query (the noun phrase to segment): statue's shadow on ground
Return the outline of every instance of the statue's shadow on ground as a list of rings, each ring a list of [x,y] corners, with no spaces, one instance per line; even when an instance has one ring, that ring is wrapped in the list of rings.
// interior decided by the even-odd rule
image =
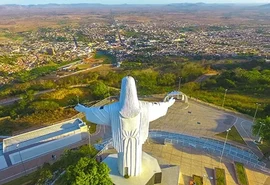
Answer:
[[[161,164],[160,167],[162,169],[173,167],[177,166],[178,165],[166,164]]]
[[[117,158],[111,157],[112,156],[107,156],[107,162],[112,164],[109,166],[113,166],[116,168],[111,168],[110,174],[116,176],[120,176],[120,172],[119,174],[117,167],[118,166],[117,162]]]
[[[198,155],[202,155],[207,156],[213,159],[214,160],[218,161],[219,159],[219,157],[218,156],[214,156],[208,153],[207,152],[194,147],[186,147],[175,144],[171,145],[175,148],[174,149],[187,153],[192,154]]]
[[[231,127],[232,127],[236,120],[236,117],[235,117],[227,114],[222,117],[224,118],[214,120],[216,121],[216,124],[217,122],[216,128],[210,130],[218,133],[223,132],[225,131]]]
[[[67,129],[75,126],[73,125],[75,124],[69,123],[65,123],[67,124],[64,124],[60,127],[63,129]]]

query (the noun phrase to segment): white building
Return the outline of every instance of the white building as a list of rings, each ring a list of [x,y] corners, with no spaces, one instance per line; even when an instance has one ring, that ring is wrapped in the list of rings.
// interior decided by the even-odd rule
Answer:
[[[12,165],[19,163],[22,161],[26,161],[40,156],[58,149],[63,148],[69,145],[73,144],[82,140],[88,136],[86,124],[82,120],[78,119],[74,119],[57,124],[36,130],[4,139],[3,142],[3,155],[9,156]]]

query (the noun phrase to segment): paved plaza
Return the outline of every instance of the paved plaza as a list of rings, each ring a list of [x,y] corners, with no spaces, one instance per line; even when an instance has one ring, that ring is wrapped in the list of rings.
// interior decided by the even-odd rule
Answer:
[[[187,105],[178,100],[174,105],[169,108],[167,115],[161,118],[150,123],[150,129],[166,131],[171,132],[184,134],[194,136],[213,138],[217,139],[216,134],[223,132],[230,128],[230,127],[235,126],[237,130],[247,145],[257,156],[261,158],[262,154],[256,145],[253,141],[258,138],[252,135],[252,121],[246,116],[239,113],[235,113],[231,111],[225,111],[211,105],[212,106],[207,105],[207,104],[192,100]]]
[[[183,133],[189,135],[211,137],[216,134],[224,131],[231,127],[236,121],[236,117],[233,116],[223,111],[195,102],[189,102],[189,104],[185,104],[177,100],[174,105],[169,108],[167,115],[161,118],[150,123],[150,129],[155,129],[173,132]]]
[[[194,151],[194,149],[182,148],[176,146],[159,144],[150,142],[143,145],[143,150],[151,155],[156,158],[161,166],[172,165],[180,165],[180,185],[188,185],[190,178],[194,175],[198,175],[203,177],[204,185],[214,185],[214,180],[211,179],[211,177],[214,177],[214,167],[220,167],[225,169],[227,185],[236,185],[237,183],[235,174],[233,166],[231,162],[227,161],[224,163],[219,164],[219,158],[217,157],[210,156],[206,154],[201,151]],[[270,178],[268,175],[264,174],[252,169],[246,168],[246,170],[249,182],[250,185],[269,185]]]

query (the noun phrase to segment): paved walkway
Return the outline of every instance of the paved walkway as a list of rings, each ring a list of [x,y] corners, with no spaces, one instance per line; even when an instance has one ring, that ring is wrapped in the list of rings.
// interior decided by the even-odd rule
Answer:
[[[194,151],[194,149],[186,149],[175,146],[150,143],[143,144],[143,150],[148,153],[154,157],[159,161],[160,165],[180,165],[180,185],[185,185],[189,184],[189,181],[192,175],[198,175],[203,177],[204,185],[214,185],[214,180],[211,180],[211,177],[214,177],[214,167],[220,167],[224,169],[226,174],[227,185],[236,185],[237,182],[233,166],[231,162],[227,161],[224,163],[219,164],[219,159],[208,155],[199,151]],[[269,185],[267,180],[269,176],[252,169],[247,169],[248,180],[250,185]]]

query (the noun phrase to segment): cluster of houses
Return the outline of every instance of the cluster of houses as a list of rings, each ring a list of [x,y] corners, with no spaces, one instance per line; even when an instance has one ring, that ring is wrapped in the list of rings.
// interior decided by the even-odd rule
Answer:
[[[210,56],[223,58],[232,57],[239,55],[251,54],[267,58],[270,58],[270,38],[266,33],[270,34],[270,27],[265,27],[263,33],[257,31],[254,27],[238,28],[233,28],[225,26],[207,25],[206,27],[214,27],[218,29],[214,30],[202,29],[198,26],[184,24],[160,22],[134,23],[123,22],[116,20],[111,23],[92,23],[88,25],[82,25],[79,27],[69,27],[41,29],[37,31],[20,33],[23,37],[23,41],[19,42],[15,41],[8,41],[0,44],[0,52],[2,56],[11,56],[15,59],[11,62],[0,62],[0,71],[10,74],[24,70],[30,70],[36,67],[46,65],[52,62],[58,63],[91,57],[94,50],[101,50],[106,51],[116,57],[116,66],[120,67],[121,62],[127,60],[136,58],[136,56],[168,56],[172,55],[177,56]],[[1,76],[0,80],[0,84],[8,83],[13,78],[7,75],[6,77]]]

